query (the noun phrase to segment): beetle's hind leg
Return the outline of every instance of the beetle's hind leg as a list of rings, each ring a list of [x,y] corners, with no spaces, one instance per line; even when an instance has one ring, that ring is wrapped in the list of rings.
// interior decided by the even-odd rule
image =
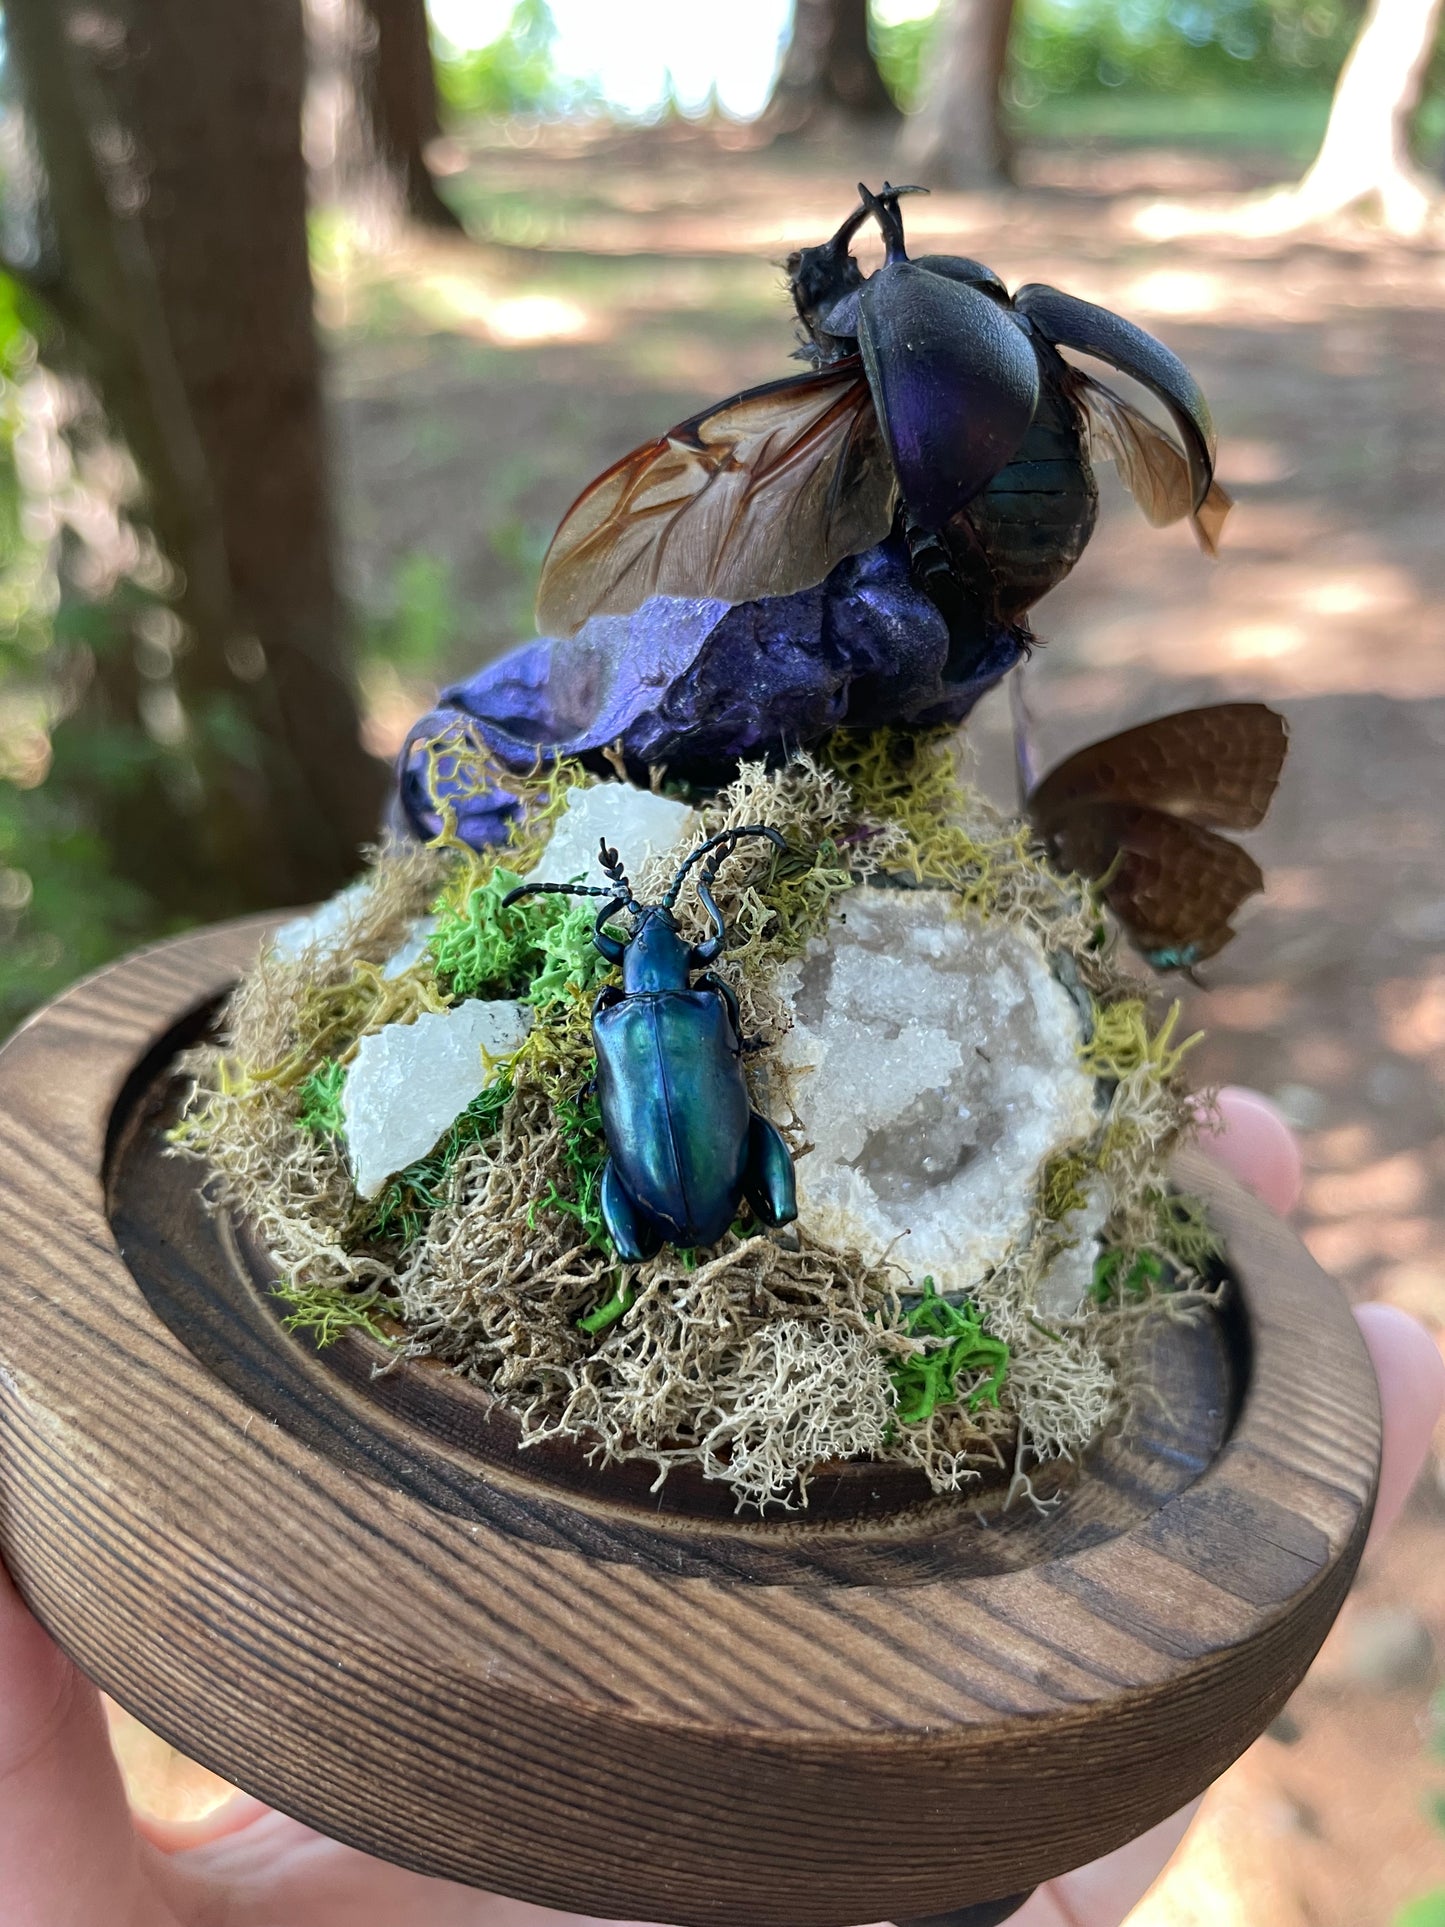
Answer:
[[[750,1122],[748,1156],[743,1183],[744,1192],[758,1218],[766,1225],[774,1227],[791,1222],[797,1217],[796,1180],[792,1157],[777,1127],[758,1112],[752,1112]]]
[[[654,1228],[641,1214],[621,1183],[613,1161],[609,1158],[603,1168],[600,1190],[600,1207],[604,1222],[620,1259],[625,1263],[638,1264],[655,1255],[663,1241]]]

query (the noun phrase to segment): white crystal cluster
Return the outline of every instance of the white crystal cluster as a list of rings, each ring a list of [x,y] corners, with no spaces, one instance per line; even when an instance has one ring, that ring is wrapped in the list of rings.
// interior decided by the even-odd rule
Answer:
[[[500,1065],[526,1039],[531,1013],[511,1000],[470,1000],[444,1013],[425,1013],[409,1024],[390,1024],[362,1038],[347,1074],[342,1099],[344,1130],[357,1191],[363,1198],[375,1197],[388,1177],[429,1154],[455,1118],[498,1076]]]
[[[793,1025],[777,1051],[789,1099],[811,1148],[797,1160],[801,1222],[817,1236],[877,1261],[891,1254],[917,1281],[929,1274],[942,1292],[972,1289],[1026,1231],[1040,1166],[1052,1151],[1089,1132],[1095,1123],[1093,1082],[1078,1063],[1078,1009],[1051,972],[1043,948],[1025,929],[959,915],[955,898],[938,891],[863,887],[849,894],[825,935],[779,973],[777,987],[791,1005]],[[1090,1257],[1097,1221],[1069,1225]]]

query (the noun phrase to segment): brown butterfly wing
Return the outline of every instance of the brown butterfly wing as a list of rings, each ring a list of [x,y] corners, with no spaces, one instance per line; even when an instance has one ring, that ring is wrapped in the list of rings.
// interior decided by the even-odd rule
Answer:
[[[1046,776],[1029,797],[1029,811],[1047,835],[1050,822],[1068,805],[1086,801],[1143,806],[1197,825],[1227,829],[1252,829],[1262,821],[1277,787],[1287,748],[1287,730],[1283,717],[1263,703],[1230,703],[1177,712],[1120,733],[1075,753]]]
[[[1106,385],[1077,371],[1076,392],[1086,415],[1092,452],[1112,459],[1125,485],[1152,526],[1167,526],[1189,516],[1202,549],[1212,557],[1217,554],[1220,532],[1234,502],[1217,481],[1212,481],[1196,512],[1192,477],[1186,454],[1164,430]]]
[[[1245,900],[1265,887],[1261,869],[1244,849],[1213,831],[1146,806],[1076,802],[1062,808],[1047,834],[1063,866],[1093,879],[1105,879],[1101,894],[1142,954],[1164,967],[1196,964],[1217,953],[1233,936],[1232,918]]]
[[[623,458],[588,487],[563,517],[543,564],[536,616],[543,634],[571,635],[593,614],[628,614],[653,594],[719,598],[733,603],[805,589],[822,580],[838,562],[883,540],[892,525],[896,485],[861,364],[856,357],[823,370],[750,390],[692,418]]]

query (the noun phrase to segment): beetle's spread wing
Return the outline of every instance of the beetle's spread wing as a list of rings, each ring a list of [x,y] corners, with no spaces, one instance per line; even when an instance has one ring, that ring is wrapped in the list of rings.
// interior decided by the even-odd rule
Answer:
[[[854,357],[819,371],[746,391],[692,418],[626,456],[588,486],[564,516],[544,561],[536,603],[541,632],[570,636],[593,614],[629,614],[653,594],[715,598],[734,603],[811,588],[842,560],[883,540],[892,524],[896,487],[861,364]]]
[[[1265,887],[1262,871],[1244,849],[1214,831],[1146,806],[1076,801],[1055,813],[1048,836],[1062,864],[1078,873],[1102,881],[1102,895],[1138,949],[1162,965],[1194,964],[1215,954],[1233,937],[1232,918],[1245,900]]]
[[[1220,484],[1212,479],[1202,504],[1194,507],[1193,482],[1186,454],[1167,433],[1107,386],[1074,370],[1075,391],[1088,423],[1091,451],[1112,458],[1125,485],[1152,526],[1166,526],[1189,516],[1202,549],[1212,557],[1217,553],[1219,535],[1233,501]]]
[[[1152,335],[1110,311],[1042,284],[1029,284],[1014,293],[1014,307],[1028,318],[1050,343],[1096,356],[1150,389],[1167,408],[1181,436],[1188,461],[1196,510],[1202,509],[1213,481],[1215,438],[1210,411],[1198,383],[1183,362]]]
[[[1252,829],[1262,821],[1277,787],[1287,748],[1287,730],[1283,717],[1263,703],[1230,703],[1174,712],[1079,750],[1045,776],[1029,796],[1029,812],[1047,836],[1062,811],[1081,803],[1141,806],[1208,828]]]

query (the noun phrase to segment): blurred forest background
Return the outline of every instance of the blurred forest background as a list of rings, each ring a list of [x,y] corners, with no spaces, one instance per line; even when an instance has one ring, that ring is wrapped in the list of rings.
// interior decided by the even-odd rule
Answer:
[[[0,1033],[63,984],[135,943],[199,920],[316,898],[343,882],[379,819],[388,757],[438,686],[529,634],[536,569],[559,514],[584,481],[639,440],[719,396],[786,372],[793,334],[780,260],[838,225],[861,177],[924,180],[935,193],[907,205],[910,236],[1109,304],[1164,337],[1198,372],[1221,425],[1222,474],[1241,504],[1211,569],[1181,531],[1146,530],[1106,478],[1102,530],[1073,578],[1035,612],[1037,702],[1050,755],[1188,702],[1263,695],[1289,714],[1294,756],[1259,850],[1271,888],[1190,1012],[1210,1028],[1202,1074],[1268,1089],[1305,1135],[1304,1235],[1353,1294],[1391,1297],[1445,1332],[1445,68],[1438,0],[551,0],[108,0],[7,0],[0,85]],[[1436,1695],[1445,1651],[1445,1476],[1436,1470],[1282,1723],[1226,1778],[1139,1927],[1445,1927],[1445,1765]],[[175,1766],[132,1732],[127,1753],[146,1797],[184,1804]],[[985,781],[1006,783],[1006,718],[993,698],[973,728]]]

